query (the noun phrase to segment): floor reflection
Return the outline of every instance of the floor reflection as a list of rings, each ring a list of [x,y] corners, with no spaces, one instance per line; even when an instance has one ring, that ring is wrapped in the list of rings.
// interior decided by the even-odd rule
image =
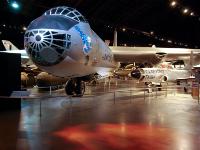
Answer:
[[[83,124],[84,125],[79,125],[71,127],[67,127],[57,132],[53,133],[53,136],[59,138],[63,140],[63,143],[60,143],[62,146],[69,147],[76,149],[98,150],[101,149],[114,149],[112,150],[124,149],[131,150],[129,149],[146,150],[187,150],[198,149],[198,145],[200,145],[199,139],[193,135],[179,132],[175,130],[167,128],[156,126],[151,126],[143,124],[99,124],[95,125]],[[58,145],[55,140],[53,145]]]

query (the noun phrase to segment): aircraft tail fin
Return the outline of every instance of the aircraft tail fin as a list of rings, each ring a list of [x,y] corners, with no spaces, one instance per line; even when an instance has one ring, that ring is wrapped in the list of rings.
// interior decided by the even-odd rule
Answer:
[[[6,51],[19,50],[14,44],[7,40],[2,40],[2,42],[6,50]]]

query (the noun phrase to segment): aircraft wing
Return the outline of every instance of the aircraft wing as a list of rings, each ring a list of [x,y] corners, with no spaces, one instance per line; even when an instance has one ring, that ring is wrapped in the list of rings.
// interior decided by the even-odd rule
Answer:
[[[30,62],[30,59],[28,55],[25,50],[14,50],[10,51],[0,51],[0,53],[14,53],[21,54],[21,60],[22,64],[26,64]],[[31,62],[30,64],[32,64]]]
[[[25,50],[21,50],[16,47],[13,43],[8,40],[2,40],[2,42],[4,46],[6,51],[2,51],[2,52],[11,53],[16,53],[21,54],[22,62],[24,58],[24,60],[29,59],[29,57]]]
[[[21,58],[24,59],[29,59],[29,57],[27,53],[26,54],[26,50],[13,50],[11,51],[2,51],[0,52],[10,53],[14,53],[21,54]]]
[[[116,61],[125,62],[138,62],[142,63],[149,62],[153,64],[157,64],[158,63],[162,60],[164,59],[165,61],[180,60],[186,60],[190,59],[191,53],[192,50],[192,55],[195,57],[200,57],[200,49],[195,49],[177,48],[167,48],[149,47],[116,47],[112,46],[114,47],[110,47],[114,55],[114,57]]]

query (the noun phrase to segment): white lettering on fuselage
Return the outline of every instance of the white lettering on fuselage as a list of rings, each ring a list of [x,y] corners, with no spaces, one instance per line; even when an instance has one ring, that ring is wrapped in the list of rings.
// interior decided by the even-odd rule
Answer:
[[[145,74],[164,74],[165,72],[165,70],[157,69],[159,70],[144,70]]]
[[[154,75],[145,75],[145,78],[148,79],[155,79],[157,77]]]

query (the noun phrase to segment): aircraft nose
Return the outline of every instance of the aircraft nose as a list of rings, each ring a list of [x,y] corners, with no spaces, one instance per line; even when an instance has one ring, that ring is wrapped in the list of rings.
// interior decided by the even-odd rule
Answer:
[[[70,50],[71,44],[71,37],[72,35],[67,31],[72,27],[77,24],[77,22],[71,19],[62,17],[63,16],[44,16],[44,15],[40,17],[31,22],[27,29],[27,30],[24,37],[24,44],[27,51],[33,62],[39,65],[44,66],[51,66],[57,64],[63,60],[67,55],[68,51]]]

